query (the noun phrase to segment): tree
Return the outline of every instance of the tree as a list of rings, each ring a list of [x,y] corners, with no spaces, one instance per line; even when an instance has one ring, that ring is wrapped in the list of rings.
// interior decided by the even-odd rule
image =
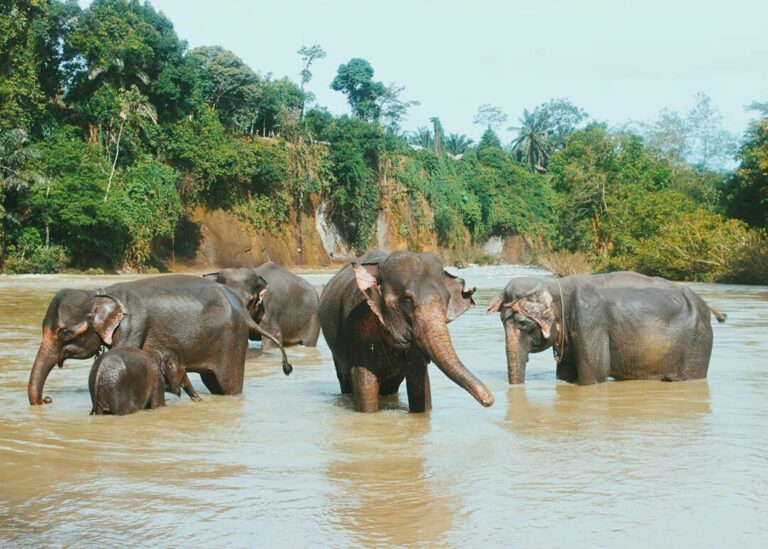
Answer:
[[[542,112],[548,121],[548,138],[553,150],[558,150],[564,147],[567,137],[574,131],[588,118],[588,114],[582,109],[572,104],[568,99],[558,98],[543,104],[536,108]]]
[[[441,156],[441,145],[444,138],[444,131],[441,123],[438,117],[431,117],[430,120],[433,125],[434,147],[434,151],[436,156]]]
[[[495,130],[507,120],[507,115],[498,107],[488,104],[484,104],[479,106],[476,114],[474,118],[474,123],[479,125],[486,129]]]
[[[30,144],[26,133],[23,129],[5,130],[0,127],[0,192],[13,188],[18,189],[43,180],[42,175],[31,167],[31,162],[40,157],[39,150]]]
[[[378,119],[381,113],[381,107],[378,101],[387,91],[383,83],[373,80],[374,71],[369,62],[360,58],[353,58],[348,63],[340,65],[336,76],[331,84],[330,88],[345,94],[354,115],[361,119],[370,121]]]
[[[115,144],[115,153],[113,159],[111,170],[104,197],[104,201],[107,201],[120,151],[120,142],[126,125],[131,126],[141,124],[144,120],[148,119],[155,124],[157,123],[157,113],[147,98],[142,95],[134,85],[130,90],[122,92],[118,100],[120,105],[119,119],[120,118],[118,133]]]
[[[466,135],[454,133],[450,133],[445,140],[445,148],[447,152],[455,156],[462,154],[473,144],[473,140]]]
[[[727,180],[725,192],[728,213],[732,216],[739,218],[756,227],[768,228],[768,116],[752,123],[746,134],[744,142],[737,155],[740,161],[739,167]]]
[[[537,107],[531,113],[527,109],[523,109],[523,115],[519,118],[520,126],[507,129],[517,131],[517,136],[511,144],[511,148],[518,160],[526,161],[532,171],[544,172],[549,154],[552,150],[551,134],[553,130],[553,124],[549,115],[543,108]]]
[[[383,125],[393,131],[397,130],[401,122],[407,117],[408,111],[412,106],[420,105],[420,102],[415,100],[407,101],[400,100],[400,95],[405,88],[404,86],[398,86],[394,83],[390,83],[384,90],[377,100],[379,111],[379,118],[383,123]]]
[[[711,170],[721,170],[732,157],[735,151],[735,138],[722,127],[722,116],[717,108],[713,106],[710,97],[699,92],[696,96],[696,105],[688,112],[686,123],[689,136],[689,162],[695,165],[699,165]]]
[[[223,124],[230,129],[237,127],[247,133],[255,122],[255,105],[260,93],[261,77],[232,52],[218,46],[209,47],[205,46],[191,50],[188,55],[198,65],[200,84],[203,100],[217,112]]]
[[[300,119],[303,119],[305,110],[305,103],[309,96],[305,89],[306,84],[311,80],[312,76],[310,68],[314,61],[325,58],[327,54],[319,44],[316,44],[308,47],[302,46],[297,52],[302,58],[302,69],[300,72],[300,85],[303,97],[300,113]]]

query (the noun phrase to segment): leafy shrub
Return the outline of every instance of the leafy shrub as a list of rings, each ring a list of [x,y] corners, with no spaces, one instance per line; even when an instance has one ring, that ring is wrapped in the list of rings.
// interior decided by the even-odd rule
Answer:
[[[68,256],[64,247],[56,245],[52,245],[47,248],[43,246],[34,249],[29,255],[25,255],[21,257],[12,257],[7,260],[4,266],[5,272],[11,274],[36,273],[55,273],[59,272],[65,268],[68,262]]]
[[[537,261],[539,265],[560,277],[579,274],[588,274],[594,271],[589,256],[581,252],[574,252],[560,251],[558,252],[552,252],[539,255]]]

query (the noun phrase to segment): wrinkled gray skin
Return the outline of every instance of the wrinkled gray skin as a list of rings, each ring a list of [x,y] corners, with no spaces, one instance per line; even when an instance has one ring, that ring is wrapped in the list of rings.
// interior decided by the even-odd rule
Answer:
[[[318,314],[319,298],[313,286],[304,279],[269,261],[257,268],[231,268],[203,276],[232,288],[240,296],[254,321],[271,334],[285,347],[296,345],[316,346],[320,330],[320,326]],[[252,332],[249,337],[254,341],[262,340],[262,351],[275,346],[270,339],[263,339],[260,334]]]
[[[92,357],[104,346],[109,348],[132,347],[147,350],[175,349],[186,372],[197,372],[212,394],[237,394],[242,392],[247,338],[250,329],[260,329],[252,320],[237,296],[225,286],[195,276],[171,275],[115,284],[97,292],[72,289],[61,289],[51,301],[42,324],[42,340],[30,374],[28,396],[30,404],[37,405],[51,402],[51,398],[43,396],[44,383],[55,365],[61,367],[67,358],[85,359]],[[286,375],[291,369],[283,354],[283,368]]]
[[[427,365],[431,360],[452,380],[467,391],[484,406],[491,406],[495,399],[486,386],[467,370],[455,352],[446,324],[465,312],[473,303],[472,296],[474,289],[466,290],[464,281],[444,271],[442,262],[438,256],[426,253],[396,252],[390,255],[377,251],[369,253],[341,269],[325,286],[320,303],[320,318],[323,334],[332,352],[342,393],[352,393],[355,409],[362,412],[374,412],[378,410],[379,397],[396,393],[405,378],[407,385],[409,408],[412,412],[421,412],[431,409],[431,396]]]
[[[92,367],[89,378],[89,387],[92,403],[91,415],[101,415],[105,414],[124,415],[147,409],[153,409],[165,405],[164,391],[167,390],[180,397],[182,387],[192,399],[197,401],[201,400],[191,384],[177,354],[170,350],[148,352],[140,349],[124,347],[108,351],[99,355]]]
[[[669,381],[706,378],[712,345],[712,329],[710,323],[710,307],[689,288],[657,277],[650,277],[630,272],[619,272],[610,274],[569,276],[559,279],[562,296],[556,278],[513,278],[502,292],[491,301],[488,311],[499,312],[505,329],[509,384],[524,383],[528,354],[553,347],[558,358],[557,379],[583,385],[603,382],[609,377],[619,380],[653,379]],[[724,321],[724,316],[715,313],[719,321]]]

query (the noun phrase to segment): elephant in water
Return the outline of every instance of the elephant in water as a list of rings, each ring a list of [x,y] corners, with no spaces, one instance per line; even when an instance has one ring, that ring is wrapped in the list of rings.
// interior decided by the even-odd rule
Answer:
[[[409,410],[422,413],[432,407],[427,365],[430,359],[451,379],[467,391],[484,406],[491,406],[495,400],[490,390],[464,366],[454,350],[446,324],[464,313],[473,303],[472,296],[474,289],[466,290],[464,281],[446,272],[439,257],[426,253],[396,252],[390,255],[379,251],[371,252],[340,270],[326,285],[320,300],[320,319],[323,333],[332,353],[342,393],[352,393],[356,411],[377,412],[379,397],[396,393],[404,378],[407,383]]]
[[[254,321],[271,334],[284,346],[301,345],[312,347],[316,346],[320,330],[320,325],[318,315],[319,299],[317,292],[309,282],[274,263],[268,262],[256,268],[232,268],[204,275],[205,278],[224,284],[240,296]],[[249,336],[254,340],[262,340],[262,351],[274,346],[269,339],[262,338],[260,334],[254,332]]]
[[[609,377],[620,380],[654,379],[670,381],[706,378],[712,346],[711,310],[722,323],[726,317],[713,310],[691,289],[658,277],[649,277],[631,272],[618,272],[609,274],[568,276],[560,279],[523,277],[510,280],[505,289],[490,302],[488,312],[499,312],[505,331],[509,384],[524,383],[528,354],[554,347],[557,364],[557,379],[583,385],[603,382]]]
[[[101,415],[105,414],[126,415],[145,409],[153,409],[165,405],[164,393],[166,389],[180,397],[182,387],[192,400],[201,400],[191,383],[176,353],[169,350],[148,352],[137,348],[121,347],[101,354],[93,364],[89,378],[89,386],[92,402],[91,415]]]
[[[254,323],[238,297],[227,287],[199,277],[179,275],[144,278],[131,282],[119,283],[97,291],[62,289],[52,299],[42,324],[42,340],[31,371],[28,386],[29,404],[36,405],[52,402],[50,398],[42,396],[45,382],[55,364],[61,367],[67,358],[86,359],[95,355],[103,348],[133,347],[146,350],[175,349],[187,371],[200,373],[203,383],[213,394],[237,394],[242,392],[249,329],[260,331],[267,337],[272,337]],[[287,376],[292,369],[281,346],[283,353],[283,369]]]

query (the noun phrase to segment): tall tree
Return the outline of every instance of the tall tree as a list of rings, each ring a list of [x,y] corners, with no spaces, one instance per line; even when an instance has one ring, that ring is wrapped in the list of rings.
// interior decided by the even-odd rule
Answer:
[[[143,96],[135,86],[132,86],[130,90],[122,92],[118,100],[120,105],[119,120],[119,128],[115,144],[115,151],[110,174],[105,192],[104,201],[107,201],[119,156],[121,139],[126,125],[130,126],[142,124],[145,120],[149,120],[153,123],[157,124],[157,115],[154,108],[147,98]]]
[[[484,104],[479,106],[476,114],[474,118],[474,123],[481,126],[487,130],[489,129],[494,131],[507,120],[507,116],[499,107],[488,104]]]
[[[303,65],[300,74],[300,85],[303,96],[300,113],[300,120],[304,117],[306,99],[311,98],[305,88],[306,84],[311,80],[312,76],[310,68],[314,61],[325,58],[327,54],[319,44],[315,44],[311,46],[302,46],[297,53],[301,56]]]
[[[390,83],[390,85],[385,87],[384,91],[377,100],[379,111],[379,118],[384,126],[393,131],[397,130],[401,122],[407,117],[408,111],[412,106],[420,105],[420,102],[415,100],[406,101],[401,99],[400,95],[404,90],[405,86],[398,86],[394,83]]]
[[[261,77],[232,52],[218,46],[191,49],[188,56],[198,64],[200,85],[203,98],[219,115],[221,121],[229,129],[238,128],[246,133],[255,121],[254,104],[260,95]]]
[[[330,85],[331,89],[344,93],[355,116],[364,120],[377,120],[381,112],[381,108],[378,102],[379,98],[386,93],[386,87],[383,83],[373,80],[374,71],[369,62],[360,58],[353,58],[348,63],[340,65],[336,76]]]
[[[441,156],[441,148],[442,142],[444,138],[444,130],[440,121],[438,117],[431,117],[430,120],[433,125],[434,147],[434,151],[436,156]]]
[[[527,162],[531,170],[545,172],[547,159],[552,149],[552,144],[550,135],[553,130],[553,124],[548,114],[544,109],[537,107],[531,113],[527,109],[523,109],[523,115],[519,118],[520,126],[508,128],[517,132],[517,137],[511,142],[511,147],[518,160]]]
[[[762,119],[752,122],[737,156],[740,161],[739,166],[735,173],[731,175],[727,181],[725,194],[729,214],[744,220],[754,226],[768,228],[768,114]]]

